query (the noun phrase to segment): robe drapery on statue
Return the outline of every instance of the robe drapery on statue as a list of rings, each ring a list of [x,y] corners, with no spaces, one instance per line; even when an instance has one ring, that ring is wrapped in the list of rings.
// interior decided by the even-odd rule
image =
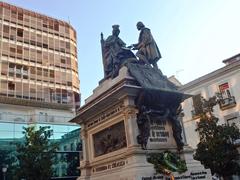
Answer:
[[[161,55],[157,45],[151,33],[150,29],[149,29],[145,27],[143,29],[142,27],[139,37],[138,42],[138,46],[139,50],[138,53],[140,54],[142,53],[146,58],[149,62],[150,64],[155,63],[161,58]]]
[[[118,36],[120,32],[119,25],[113,25],[112,28],[113,28],[112,35],[108,36],[108,37],[105,41],[103,38],[103,34],[101,34],[101,38],[102,54],[104,70],[104,77],[107,78],[111,77],[112,78],[116,77],[118,74],[119,69],[120,67],[124,62],[125,61],[130,58],[135,58],[135,55],[129,50],[131,49],[126,48],[126,45]]]
[[[113,71],[115,71],[115,65],[116,67],[118,63],[119,65],[119,55],[122,51],[121,47],[125,47],[126,44],[122,41],[119,37],[111,35],[104,41],[103,50],[103,57],[105,61],[105,65],[106,69],[105,70],[106,76]]]

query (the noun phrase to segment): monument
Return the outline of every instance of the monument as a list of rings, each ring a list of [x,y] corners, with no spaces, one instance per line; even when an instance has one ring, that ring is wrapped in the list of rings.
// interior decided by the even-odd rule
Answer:
[[[104,72],[104,78],[99,82],[99,86],[94,90],[92,95],[86,99],[86,103],[80,108],[76,117],[70,121],[77,123],[81,126],[81,136],[83,147],[83,157],[80,163],[81,176],[77,180],[142,180],[165,179],[211,179],[210,171],[205,169],[201,164],[192,158],[192,149],[183,143],[182,132],[182,128],[180,120],[182,115],[181,102],[190,96],[182,93],[178,91],[176,86],[165,77],[157,66],[157,61],[162,57],[152,35],[150,29],[146,28],[142,22],[137,22],[137,28],[140,32],[138,43],[126,47],[126,45],[119,37],[120,30],[118,25],[112,25],[113,30],[112,34],[105,40],[101,33],[101,41]],[[137,50],[136,57],[131,50]]]

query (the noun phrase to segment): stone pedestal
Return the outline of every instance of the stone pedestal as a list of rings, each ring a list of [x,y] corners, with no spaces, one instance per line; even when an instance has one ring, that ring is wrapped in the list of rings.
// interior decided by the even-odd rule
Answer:
[[[142,88],[134,78],[129,75],[126,66],[120,69],[119,74],[116,78],[103,81],[93,92],[93,94],[86,100],[86,104],[80,108],[78,115],[71,121],[80,124],[81,128],[81,137],[83,144],[83,158],[80,163],[81,175],[77,180],[143,180],[164,179],[168,178],[160,174],[155,174],[155,170],[152,164],[148,163],[146,159],[146,154],[153,152],[161,152],[165,150],[177,151],[177,146],[172,134],[171,123],[167,121],[166,123],[160,124],[151,124],[151,129],[147,150],[143,150],[141,146],[138,144],[137,137],[139,134],[137,119],[138,109],[135,104],[135,100]],[[187,162],[188,171],[183,174],[174,173],[175,179],[211,179],[210,177],[209,170],[205,170],[200,164],[199,162],[193,160],[192,155],[192,149],[185,147],[183,151],[182,156]]]

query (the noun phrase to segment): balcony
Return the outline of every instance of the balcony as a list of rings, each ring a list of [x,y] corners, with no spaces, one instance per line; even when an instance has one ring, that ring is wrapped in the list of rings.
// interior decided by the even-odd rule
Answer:
[[[222,99],[219,100],[219,105],[221,110],[224,110],[235,107],[236,105],[236,101],[234,96],[230,96],[230,97]]]
[[[198,111],[197,113],[195,109],[194,109],[192,110],[191,111],[192,119],[196,119],[200,118],[200,113]]]
[[[24,123],[55,123],[53,122],[61,123],[65,123],[69,121],[69,120],[73,118],[70,116],[60,116],[56,115],[40,114],[33,114],[29,115],[17,114],[9,112],[0,112],[0,121],[7,122]]]

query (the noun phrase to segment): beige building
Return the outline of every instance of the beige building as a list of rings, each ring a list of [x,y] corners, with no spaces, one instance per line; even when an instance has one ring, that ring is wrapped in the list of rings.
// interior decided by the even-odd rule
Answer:
[[[30,123],[38,127],[41,126],[49,126],[53,131],[53,135],[51,139],[57,142],[65,142],[64,146],[71,146],[71,149],[63,149],[61,146],[55,157],[72,155],[78,156],[75,142],[80,142],[79,137],[75,136],[75,139],[68,143],[63,140],[67,135],[80,130],[79,126],[67,122],[75,116],[76,109],[80,106],[80,99],[77,55],[76,32],[69,23],[59,20],[31,11],[2,2],[0,2],[0,150],[9,149],[13,151],[9,154],[5,154],[6,157],[11,156],[15,157],[14,154],[16,148],[15,143],[23,140],[23,127],[27,127]],[[65,159],[63,168],[60,163],[54,165],[54,177],[73,176],[73,174],[67,172],[66,170],[71,162]],[[11,174],[7,174],[8,179],[12,179]],[[9,168],[12,165],[8,164]]]
[[[1,73],[0,80],[0,103],[5,103],[27,105],[33,106],[48,107],[52,108],[56,105],[57,109],[74,109],[79,106],[79,89],[78,66],[77,57],[76,32],[69,23],[59,20],[37,13],[20,8],[6,3],[0,2],[0,39],[1,37],[0,66]]]
[[[240,107],[240,54],[238,54],[223,61],[225,66],[201,77],[194,80],[180,87],[180,90],[185,93],[194,95],[193,97],[188,99],[183,102],[183,106],[184,114],[183,121],[185,130],[186,140],[189,145],[195,148],[199,141],[199,135],[195,130],[198,124],[196,124],[199,120],[199,115],[201,112],[201,108],[198,108],[201,101],[201,95],[206,99],[213,96],[217,93],[220,93],[220,103],[214,107],[214,112],[215,116],[219,118],[219,123],[235,123],[240,129],[240,113],[239,115]]]

